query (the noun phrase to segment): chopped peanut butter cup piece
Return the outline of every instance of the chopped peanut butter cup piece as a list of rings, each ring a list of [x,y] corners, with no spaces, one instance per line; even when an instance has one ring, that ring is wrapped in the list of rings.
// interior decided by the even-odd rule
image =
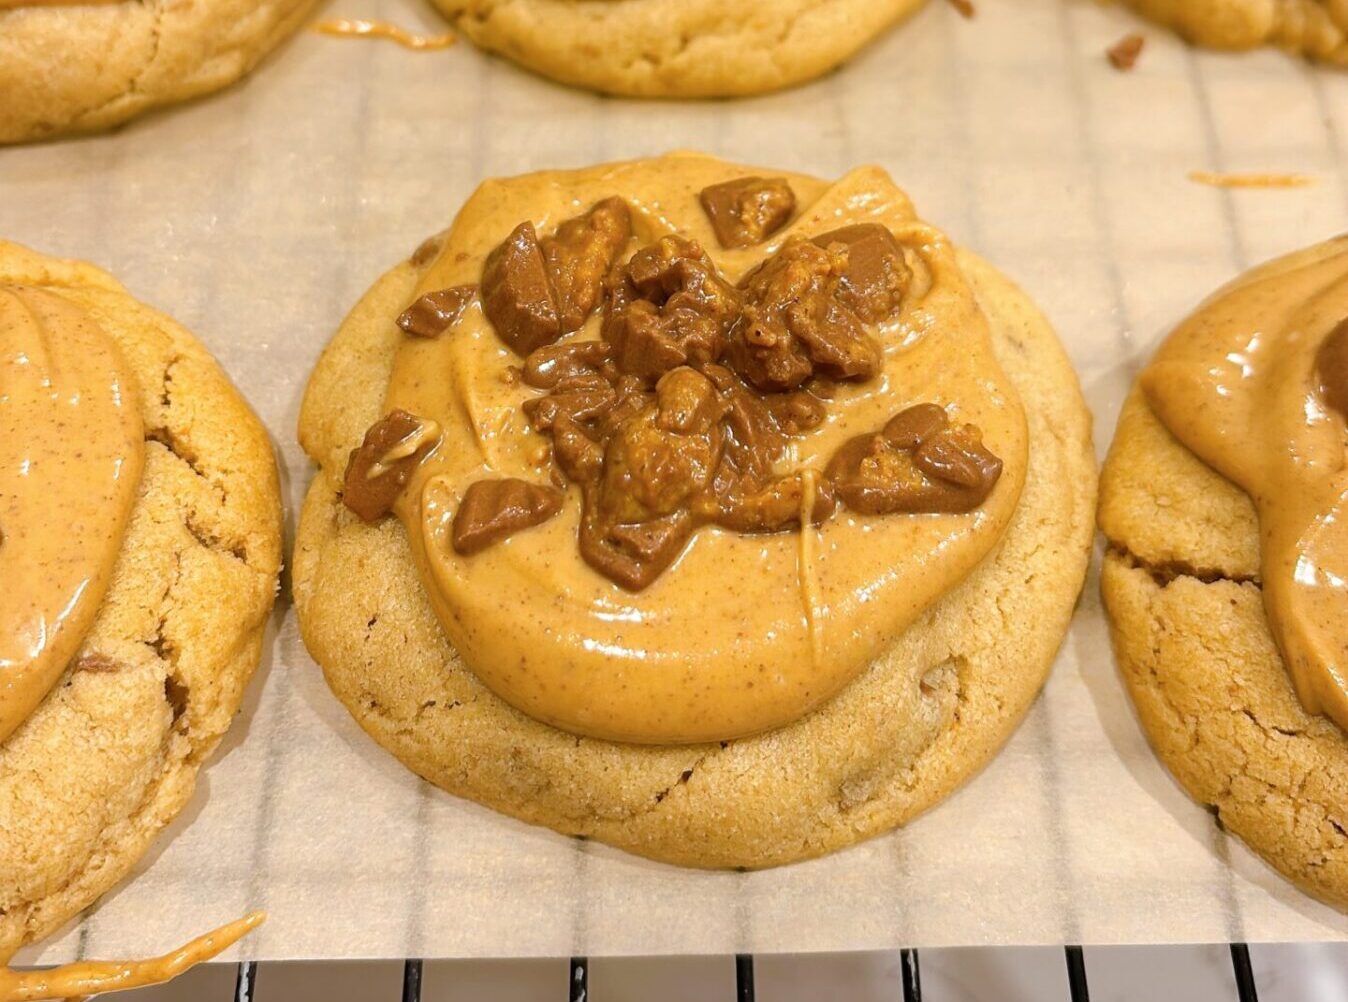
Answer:
[[[435,422],[419,418],[398,408],[377,421],[367,432],[360,446],[351,453],[345,473],[342,497],[344,505],[365,521],[373,522],[387,514],[405,487],[416,467],[439,441],[439,427]]]
[[[701,204],[722,247],[739,248],[759,243],[786,224],[794,210],[796,202],[794,193],[785,179],[749,176],[710,186],[700,192]]]
[[[397,324],[405,333],[420,337],[437,337],[456,323],[477,294],[477,285],[465,284],[426,293],[413,302],[397,319]]]
[[[838,240],[825,247],[803,240],[792,240],[739,283],[745,299],[742,315],[731,330],[727,354],[728,364],[761,391],[793,390],[818,373],[836,379],[866,380],[877,374],[880,364],[880,346],[845,300],[853,298],[852,288],[841,283],[851,257],[846,244]]]
[[[878,433],[852,438],[839,449],[826,469],[840,500],[850,509],[864,514],[925,513],[965,513],[979,506],[991,492],[1001,474],[1002,462],[982,445],[980,432],[972,425],[951,426],[943,409],[934,404],[920,404],[899,413]]]
[[[1338,324],[1317,350],[1315,366],[1319,392],[1326,404],[1348,419],[1348,319]]]
[[[840,278],[835,296],[867,323],[881,322],[891,316],[898,308],[911,282],[911,272],[904,260],[902,248],[890,230],[879,224],[868,223],[848,226],[814,237],[817,245],[827,248],[835,244],[843,245],[847,251],[847,263]]]
[[[543,523],[559,512],[563,501],[563,494],[558,488],[514,478],[480,480],[469,486],[455,515],[452,526],[452,546],[460,555],[472,555],[517,532]]]
[[[482,282],[483,309],[501,339],[522,357],[580,328],[599,302],[604,278],[631,235],[630,213],[625,202],[618,198],[607,198],[586,213],[560,223],[555,234],[540,241],[531,221],[522,223],[485,260]]]
[[[546,265],[533,224],[525,221],[515,228],[505,242],[493,250],[486,259],[482,279],[483,310],[502,341],[522,356],[541,346],[555,341],[562,333],[558,309],[548,278]]]
[[[570,333],[580,328],[599,302],[603,280],[631,235],[630,213],[625,201],[616,197],[611,197],[598,203],[585,214],[562,222],[552,236],[544,239],[541,245],[549,276],[556,298],[562,333]]]
[[[739,311],[738,294],[721,276],[698,243],[669,235],[638,252],[612,275],[602,330],[603,338],[614,346],[614,361],[621,372],[653,380],[681,365],[715,361],[723,350],[726,332]]]

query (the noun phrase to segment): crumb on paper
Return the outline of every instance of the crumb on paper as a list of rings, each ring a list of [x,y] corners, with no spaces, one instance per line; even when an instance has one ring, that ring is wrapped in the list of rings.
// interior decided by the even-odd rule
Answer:
[[[1106,54],[1111,64],[1120,71],[1128,71],[1133,68],[1145,45],[1145,39],[1141,34],[1131,33],[1122,38],[1112,46],[1106,50]]]
[[[309,28],[314,32],[340,38],[363,38],[382,39],[394,42],[404,48],[416,51],[430,51],[449,47],[457,42],[457,37],[452,31],[430,36],[415,34],[387,21],[362,19],[336,18],[312,23]]]
[[[1191,170],[1188,174],[1189,181],[1216,187],[1229,188],[1253,188],[1274,189],[1306,187],[1316,183],[1316,178],[1310,175],[1291,173],[1239,173],[1217,172],[1205,170]]]
[[[971,19],[975,17],[976,13],[976,8],[971,0],[948,0],[951,6],[962,16],[967,19]]]

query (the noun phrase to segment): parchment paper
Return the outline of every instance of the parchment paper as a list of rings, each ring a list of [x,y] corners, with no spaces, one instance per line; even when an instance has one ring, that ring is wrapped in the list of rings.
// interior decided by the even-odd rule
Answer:
[[[1200,298],[1251,263],[1339,232],[1348,208],[1348,77],[1265,52],[1236,58],[1195,52],[1117,9],[1066,0],[980,0],[972,22],[937,1],[832,77],[785,94],[738,102],[646,103],[601,99],[541,81],[467,46],[415,54],[386,43],[300,34],[240,87],[106,136],[0,151],[0,234],[46,251],[93,260],[119,276],[137,296],[179,318],[215,352],[270,427],[282,455],[293,512],[311,475],[293,434],[302,387],[320,346],[375,277],[446,223],[480,178],[685,148],[832,177],[863,161],[881,162],[913,195],[921,212],[1020,280],[1056,323],[1087,389],[1102,455],[1133,372],[1167,328]],[[940,945],[1344,939],[1348,920],[1296,892],[1189,801],[1149,752],[1112,665],[1094,570],[1050,684],[1011,743],[977,780],[904,831],[818,861],[756,874],[685,872],[525,826],[425,786],[362,734],[325,687],[282,600],[269,653],[242,714],[189,808],[127,882],[76,925],[18,959],[31,963],[155,952],[255,906],[271,919],[241,945],[243,955],[268,959],[800,951]],[[1232,192],[1197,185],[1185,177],[1190,169],[1306,171],[1319,182],[1306,189]],[[444,27],[420,0],[334,0],[326,15],[377,16],[433,31]],[[1145,30],[1148,44],[1132,74],[1111,69],[1103,50],[1130,30]]]

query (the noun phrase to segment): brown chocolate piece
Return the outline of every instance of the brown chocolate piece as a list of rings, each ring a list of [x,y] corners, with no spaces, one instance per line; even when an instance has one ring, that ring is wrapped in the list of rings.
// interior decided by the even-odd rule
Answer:
[[[578,538],[579,550],[586,563],[620,586],[632,591],[642,590],[659,577],[680,554],[695,527],[689,511],[680,510],[658,519],[632,524],[611,523],[603,519],[597,506],[587,499]]]
[[[794,193],[785,179],[748,176],[710,186],[700,192],[700,201],[721,246],[727,248],[739,248],[759,243],[786,224],[794,210],[796,202]]]
[[[478,480],[469,486],[453,519],[451,540],[454,550],[461,555],[474,554],[517,532],[543,523],[561,510],[563,493],[555,487],[533,483],[516,478]]]
[[[621,198],[611,197],[598,203],[585,214],[562,222],[554,234],[540,243],[556,302],[562,333],[570,333],[580,328],[599,302],[603,280],[631,236],[630,211]]]
[[[547,346],[534,350],[526,359],[522,374],[523,381],[530,386],[541,389],[554,389],[561,380],[605,373],[611,369],[612,349],[607,342],[600,340],[585,340]]]
[[[416,467],[439,441],[438,428],[435,434],[427,433],[436,426],[400,409],[395,409],[379,420],[366,432],[362,444],[351,452],[344,478],[343,503],[364,521],[373,522],[387,514],[406,485]]]
[[[1106,51],[1107,57],[1114,68],[1123,71],[1127,71],[1133,68],[1145,45],[1144,37],[1135,33],[1124,36]]]
[[[1344,319],[1325,339],[1317,351],[1315,363],[1316,379],[1321,397],[1327,405],[1337,411],[1343,418],[1348,419],[1348,319]]]
[[[735,531],[747,533],[770,533],[800,526],[805,495],[805,474],[795,473],[778,478],[761,487],[751,488],[743,493],[733,492],[717,496],[718,507],[708,520]],[[817,477],[809,517],[811,524],[820,525],[832,515],[836,507],[836,497],[831,483],[823,477]]]
[[[554,235],[540,241],[531,221],[519,224],[506,240],[489,254],[484,264],[482,291],[484,311],[504,343],[523,356],[581,327],[598,302],[602,289],[602,280],[630,237],[630,214],[625,202],[614,197],[600,202],[583,215],[562,222]]]
[[[477,293],[477,285],[465,284],[426,293],[413,302],[397,319],[397,324],[405,333],[420,337],[437,337],[457,322]]]
[[[815,237],[814,242],[824,249],[836,244],[845,246],[848,260],[835,290],[835,296],[864,322],[875,323],[888,319],[898,308],[911,282],[911,272],[904,260],[902,248],[890,230],[880,224],[867,223],[848,226]]]
[[[653,381],[677,366],[714,362],[722,353],[727,329],[739,312],[738,294],[720,276],[699,244],[671,235],[639,251],[611,276],[602,332],[604,339],[614,346],[614,361],[619,371]]]
[[[746,299],[742,315],[732,328],[726,355],[728,364],[756,388],[767,391],[793,390],[817,373],[836,379],[866,380],[879,372],[881,350],[858,316],[838,295],[850,256],[845,244],[838,240],[826,248],[805,240],[792,240],[739,283]],[[849,299],[853,294],[849,287],[842,290]]]
[[[532,222],[524,222],[515,228],[505,242],[493,250],[486,258],[482,280],[483,310],[501,339],[519,355],[526,355],[540,346],[554,342],[561,334],[561,323],[543,255]]]
[[[973,510],[984,501],[1000,477],[1003,463],[982,445],[980,431],[972,425],[951,425],[943,409],[934,404],[919,404],[897,414],[880,433],[855,437],[840,447],[825,471],[835,487],[838,497],[848,508],[864,514],[881,515],[899,513],[961,513]]]

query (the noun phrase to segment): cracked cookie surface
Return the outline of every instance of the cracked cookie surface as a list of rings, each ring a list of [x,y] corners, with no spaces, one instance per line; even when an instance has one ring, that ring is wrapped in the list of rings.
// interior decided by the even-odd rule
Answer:
[[[1136,387],[1125,405],[1101,480],[1100,526],[1110,543],[1101,578],[1118,664],[1153,748],[1186,790],[1270,864],[1307,892],[1341,907],[1348,907],[1348,741],[1335,724],[1301,709],[1267,624],[1259,584],[1260,553],[1257,517],[1249,497],[1194,456],[1170,435]]]
[[[274,456],[264,430],[205,349],[174,321],[133,300],[110,276],[84,263],[53,259],[0,240],[0,282],[39,287],[85,308],[118,344],[139,381],[147,456],[139,492],[107,597],[71,668],[30,717],[0,747],[0,957],[52,931],[118,882],[192,795],[196,774],[230,724],[260,656],[266,620],[274,599],[280,556],[280,499]]]
[[[41,4],[0,10],[0,143],[22,142],[112,127],[154,107],[190,99],[226,87],[250,71],[274,47],[292,32],[316,5],[316,0],[124,0],[89,4]]]
[[[1173,29],[1193,43],[1218,49],[1245,50],[1268,44],[1309,58],[1339,65],[1348,65],[1348,7],[1337,0],[1126,0],[1129,5],[1153,20]]]
[[[701,867],[762,867],[822,854],[896,827],[941,800],[988,761],[1016,727],[1044,682],[1066,630],[1085,571],[1094,513],[1095,469],[1089,419],[1073,370],[1046,321],[1020,291],[992,268],[967,254],[961,265],[990,321],[997,358],[1025,402],[1031,441],[1028,477],[1017,514],[999,546],[964,582],[935,604],[883,657],[822,708],[779,730],[734,742],[669,747],[620,744],[575,736],[531,720],[492,694],[466,669],[446,640],[422,589],[401,522],[363,523],[341,504],[339,492],[348,454],[379,414],[401,332],[394,320],[416,287],[425,264],[404,263],[381,278],[350,314],[320,361],[307,391],[300,426],[301,443],[319,465],[302,513],[294,560],[294,591],[301,632],[333,690],[372,737],[420,775],[448,791],[562,833],[592,837],[654,859]]]
[[[479,46],[563,83],[611,94],[648,97],[725,97],[757,94],[808,81],[833,69],[922,4],[923,0],[761,0],[754,2],[715,0],[432,0],[460,31]]]

